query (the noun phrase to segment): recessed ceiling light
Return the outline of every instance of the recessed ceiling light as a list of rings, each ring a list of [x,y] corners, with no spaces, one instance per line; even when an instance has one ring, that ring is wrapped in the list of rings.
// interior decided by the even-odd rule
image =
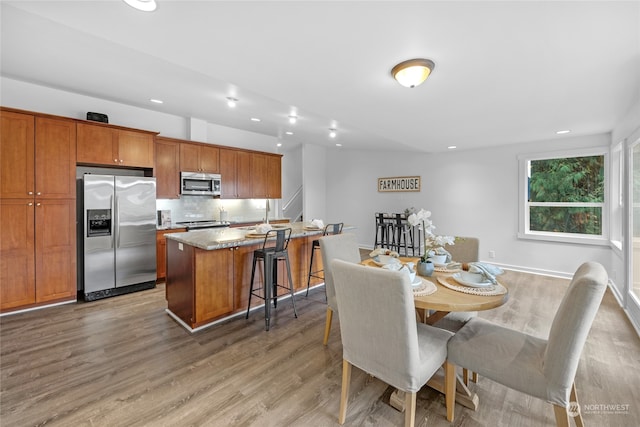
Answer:
[[[249,120],[256,122],[260,122],[261,120],[261,119],[253,117]]]
[[[560,135],[565,134],[567,134],[571,132],[570,130],[559,130],[561,131],[557,131],[556,134]]]
[[[238,99],[231,97],[227,97],[227,103],[228,107],[232,108],[236,107],[238,100]]]
[[[342,147],[342,144],[338,143],[334,144],[338,147]]]
[[[125,3],[134,8],[141,11],[150,12],[155,10],[157,6],[155,0],[124,0]]]
[[[297,120],[297,116],[295,115],[289,115],[288,119],[290,124],[295,124]]]
[[[286,131],[285,134],[288,135],[293,135],[293,132],[289,131]]]
[[[329,133],[329,137],[332,138],[336,138],[337,135],[336,130],[337,129],[332,128],[328,130],[330,131]]]
[[[150,99],[150,102],[159,104],[163,104],[163,101],[158,99]]]
[[[277,147],[281,147],[282,145],[282,143],[277,143]]]
[[[446,147],[450,150],[453,150],[457,148],[457,146],[453,145]]]

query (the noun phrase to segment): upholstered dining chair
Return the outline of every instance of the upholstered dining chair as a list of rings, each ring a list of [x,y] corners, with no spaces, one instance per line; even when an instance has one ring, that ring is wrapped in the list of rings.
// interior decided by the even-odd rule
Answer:
[[[595,262],[586,262],[577,269],[552,322],[548,339],[543,339],[501,326],[480,318],[470,319],[448,343],[448,358],[450,362],[467,368],[485,377],[511,388],[546,401],[553,405],[557,426],[569,426],[569,403],[577,425],[583,426],[581,413],[573,410],[578,403],[574,380],[584,344],[606,289],[608,278],[604,266]]]
[[[354,263],[359,263],[361,259],[360,253],[355,234],[349,233],[342,233],[344,234],[329,235],[319,238],[322,259],[324,271],[325,288],[327,299],[327,308],[325,328],[323,344],[327,345],[331,328],[333,313],[338,311],[338,309],[331,271],[331,260],[338,259]]]
[[[343,363],[342,386],[339,417],[339,424],[345,423],[352,365],[405,392],[405,426],[413,426],[415,421],[416,394],[441,366],[445,364],[445,397],[448,419],[452,421],[455,398],[455,366],[447,362],[447,343],[453,334],[445,330],[416,322],[412,290],[409,276],[403,272],[374,268],[339,260],[333,260],[331,266],[340,317],[340,327],[343,349]]]

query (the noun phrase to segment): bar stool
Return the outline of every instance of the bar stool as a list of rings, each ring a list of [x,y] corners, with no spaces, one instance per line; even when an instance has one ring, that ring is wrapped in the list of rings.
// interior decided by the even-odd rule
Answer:
[[[390,222],[387,214],[383,213],[375,213],[376,227],[376,232],[374,244],[374,249],[379,247],[384,248],[389,247],[391,240],[391,222]]]
[[[272,300],[276,309],[277,307],[278,287],[288,289],[290,293],[295,317],[297,318],[297,314],[295,306],[293,284],[287,248],[290,240],[292,228],[283,229],[270,230],[265,236],[262,248],[254,251],[248,307],[245,318],[248,319],[251,305],[251,297],[254,296],[265,300],[265,330],[268,331],[270,326],[270,307]],[[287,271],[289,287],[277,283],[278,277],[278,270],[277,268],[279,260],[285,262]],[[256,266],[258,260],[262,260],[264,271],[264,282],[262,286],[255,288],[254,283]],[[275,236],[275,245],[271,246],[266,246],[271,242]],[[263,296],[258,291],[262,290]]]
[[[313,267],[314,255],[317,249],[320,250],[320,245],[319,240],[315,239],[312,243],[312,248],[309,267],[306,295],[307,297],[310,286],[310,282],[312,277],[318,278],[324,280],[324,274],[320,275],[318,274],[323,273],[324,269],[313,271]],[[324,228],[322,236],[341,234],[343,227],[343,223],[336,223],[334,224],[327,224]]]

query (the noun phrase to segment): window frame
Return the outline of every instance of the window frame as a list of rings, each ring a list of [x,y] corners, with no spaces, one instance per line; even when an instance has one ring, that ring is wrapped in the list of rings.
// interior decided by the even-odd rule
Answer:
[[[606,246],[610,245],[609,235],[610,227],[609,221],[610,209],[609,147],[596,147],[591,148],[523,154],[517,156],[519,164],[518,170],[519,176],[519,213],[518,238],[535,240]],[[528,174],[530,161],[577,157],[588,157],[590,156],[603,156],[604,170],[604,201],[600,203],[566,203],[558,202],[557,206],[588,206],[602,207],[602,235],[592,235],[560,232],[530,231],[530,222],[529,207],[539,205],[540,202],[528,202]]]

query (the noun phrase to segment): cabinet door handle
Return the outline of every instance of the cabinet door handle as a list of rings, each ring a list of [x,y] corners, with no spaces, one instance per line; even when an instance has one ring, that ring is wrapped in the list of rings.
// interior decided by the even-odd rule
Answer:
[[[41,195],[41,192],[37,192],[36,195],[39,196]]]
[[[36,206],[39,206],[37,207],[41,206],[41,203],[36,203]]]
[[[33,206],[33,202],[30,202],[26,205],[30,206]]]
[[[29,191],[28,194],[29,195],[33,195],[33,191]]]
[[[118,163],[118,159],[114,159],[114,162],[117,163]]]

